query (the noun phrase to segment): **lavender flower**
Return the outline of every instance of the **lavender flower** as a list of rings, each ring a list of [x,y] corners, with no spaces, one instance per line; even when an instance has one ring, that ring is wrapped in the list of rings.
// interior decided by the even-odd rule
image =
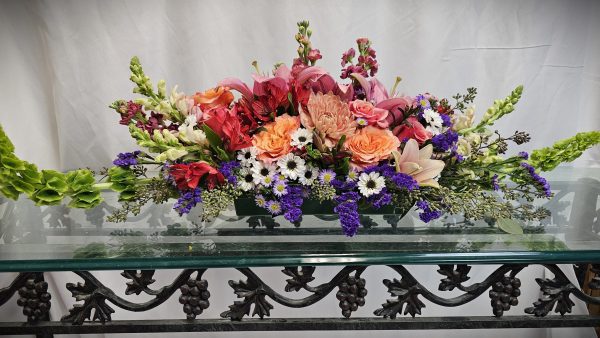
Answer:
[[[363,173],[367,173],[368,174],[372,172],[376,172],[387,178],[391,178],[396,172],[394,167],[387,163],[382,163],[384,164],[369,167],[364,170]]]
[[[429,204],[427,201],[421,200],[416,203],[417,207],[423,211],[419,214],[419,217],[422,221],[427,223],[431,221],[438,218],[442,215],[442,211],[435,211],[431,209]]]
[[[337,203],[337,204],[334,210],[338,214],[340,218],[340,222],[345,235],[350,237],[356,234],[360,225],[360,221],[358,211],[358,207],[357,202],[360,196],[355,192],[346,192],[335,198]]]
[[[407,189],[408,191],[412,191],[419,188],[418,183],[413,177],[407,174],[403,173],[396,173],[393,177],[392,175],[391,181],[398,187]]]
[[[230,161],[228,162],[223,162],[220,167],[219,169],[221,173],[225,176],[229,183],[236,184],[237,184],[237,177],[234,171],[236,169],[240,167],[240,162],[236,161]]]
[[[290,209],[284,213],[284,218],[290,222],[293,223],[295,223],[300,221],[302,216],[302,212],[301,209],[297,208],[294,208]]]
[[[452,125],[451,117],[449,115],[445,114],[440,114],[440,118],[441,116],[443,123],[441,124],[445,127],[451,127]]]
[[[138,150],[133,152],[120,153],[116,156],[118,157],[113,162],[114,165],[122,167],[127,167],[138,164],[137,157],[142,152]]]
[[[523,151],[522,151],[518,153],[518,156],[526,160],[529,158],[529,154],[527,152]]]
[[[202,201],[201,196],[201,192],[200,188],[195,188],[195,189],[187,191],[181,195],[173,207],[180,215],[186,214],[190,212],[192,208]]]
[[[458,133],[451,130],[445,132],[434,136],[431,140],[433,145],[436,150],[444,152],[450,150],[458,141]]]
[[[546,179],[541,176],[535,172],[535,168],[529,164],[525,162],[523,162],[519,165],[527,170],[533,180],[538,186],[539,189],[541,189],[546,197],[550,197],[552,194],[550,186]]]
[[[388,192],[386,188],[385,188],[378,194],[370,196],[367,200],[372,204],[372,205],[375,209],[379,209],[384,206],[389,205],[392,201],[392,197],[390,193]]]
[[[492,185],[494,190],[497,191],[498,191],[500,187],[499,188],[498,180],[498,176],[496,173],[494,176],[493,174],[492,181]]]

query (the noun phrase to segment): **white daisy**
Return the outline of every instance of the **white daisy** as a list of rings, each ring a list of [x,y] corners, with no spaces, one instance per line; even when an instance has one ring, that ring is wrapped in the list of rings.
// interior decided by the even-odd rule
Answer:
[[[266,163],[262,161],[256,161],[252,167],[252,171],[254,179],[254,184],[262,184],[268,186],[273,182],[273,178],[275,174],[276,169],[275,165]]]
[[[439,114],[431,109],[425,109],[423,113],[423,117],[429,126],[425,129],[435,134],[439,134],[440,133],[443,126],[443,120]]]
[[[312,185],[314,181],[318,176],[319,172],[317,168],[311,167],[307,167],[307,168],[303,175],[302,174],[299,178],[300,183],[304,185]]]
[[[299,128],[291,134],[291,145],[294,146],[299,147],[303,147],[312,142],[312,139],[313,135],[311,131],[307,129],[301,128]]]
[[[254,147],[250,147],[242,149],[238,152],[237,158],[241,163],[241,165],[245,167],[249,167],[253,166],[256,161],[256,156],[258,152],[256,148]]]
[[[239,187],[244,191],[248,191],[254,188],[255,186],[254,182],[254,178],[252,172],[249,168],[242,168],[239,173],[238,184]]]
[[[293,180],[303,175],[306,169],[305,165],[305,161],[301,158],[297,156],[292,153],[290,153],[285,156],[281,158],[277,161],[277,165],[279,166],[281,174],[287,178]]]
[[[366,197],[379,193],[384,188],[385,184],[384,177],[379,174],[380,173],[374,172],[369,173],[364,173],[360,174],[357,185],[360,193]]]

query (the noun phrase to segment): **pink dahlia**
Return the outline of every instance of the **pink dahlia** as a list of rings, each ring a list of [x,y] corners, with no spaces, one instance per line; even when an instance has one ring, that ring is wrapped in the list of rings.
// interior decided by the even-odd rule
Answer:
[[[334,147],[341,137],[344,135],[348,138],[355,134],[357,125],[347,103],[343,102],[340,97],[331,93],[326,94],[318,93],[317,94],[311,93],[307,106],[308,111],[302,110],[300,113],[301,122],[306,128],[316,130],[318,134],[324,141],[325,146],[330,147]]]

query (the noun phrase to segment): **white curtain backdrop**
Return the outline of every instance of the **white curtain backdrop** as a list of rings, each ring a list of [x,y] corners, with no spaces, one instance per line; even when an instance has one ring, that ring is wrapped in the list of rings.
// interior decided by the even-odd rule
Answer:
[[[404,78],[398,89],[408,94],[428,92],[447,98],[471,86],[478,86],[477,113],[482,114],[495,98],[503,97],[519,84],[525,85],[524,95],[515,112],[496,125],[504,134],[524,129],[531,132],[532,142],[518,150],[532,150],[581,131],[600,130],[600,1],[588,1],[348,1],[56,1],[0,1],[0,122],[16,145],[18,155],[43,167],[64,170],[79,167],[99,168],[110,164],[116,153],[136,149],[125,127],[118,124],[118,115],[106,107],[116,99],[132,97],[128,66],[130,56],[138,55],[152,80],[166,79],[168,87],[179,83],[180,90],[191,93],[212,87],[223,77],[235,76],[250,81],[251,64],[256,59],[263,70],[278,62],[290,63],[295,54],[296,21],[309,19],[313,30],[313,44],[325,57],[318,63],[338,75],[341,53],[351,47],[357,37],[370,37],[378,54],[381,81],[390,87],[396,75]],[[212,270],[206,273],[212,290],[211,306],[208,316],[216,316],[234,297],[225,281],[242,277],[233,271]],[[488,337],[591,337],[589,329],[540,330],[496,330],[484,334]],[[390,270],[372,269],[365,275],[371,286],[367,304],[356,315],[366,316],[387,296],[380,279],[393,277]],[[427,303],[425,315],[481,315],[491,313],[488,300],[482,296],[473,307],[443,310]],[[130,314],[118,310],[113,319],[166,317],[182,318],[181,306],[174,300],[148,313]],[[431,332],[381,332],[381,337],[482,336],[481,331]],[[333,295],[325,304],[312,306],[309,316],[326,316],[338,311]],[[284,333],[290,337],[361,337],[368,333],[310,333]],[[600,148],[596,147],[582,156],[574,165],[600,166]],[[526,290],[519,306],[509,312],[516,315],[537,298],[537,287]],[[431,267],[412,267],[419,278],[428,280],[434,288],[438,279]],[[123,279],[115,272],[101,272],[100,278],[116,288],[124,288]],[[54,287],[64,289],[65,282],[75,280],[73,275],[58,272],[50,277]],[[57,319],[73,301],[65,296],[54,303],[52,315]],[[15,305],[14,310],[0,309],[0,320],[21,320]],[[261,269],[261,274],[271,274],[272,283],[283,283],[282,274],[275,269]],[[300,316],[299,311],[276,307],[272,316]],[[259,333],[207,334],[206,337],[258,337]],[[491,269],[475,267],[473,281],[482,280]],[[530,277],[545,275],[542,268],[529,268],[523,273]],[[323,268],[319,277],[331,276],[335,270]],[[6,284],[11,275],[0,275],[0,285]],[[166,282],[175,272],[161,272]],[[259,334],[266,337],[280,337],[282,333]],[[585,309],[579,303],[576,312]]]

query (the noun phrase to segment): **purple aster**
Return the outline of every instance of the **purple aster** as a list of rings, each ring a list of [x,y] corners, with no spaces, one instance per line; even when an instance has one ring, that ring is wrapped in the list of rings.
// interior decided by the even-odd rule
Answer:
[[[412,191],[419,188],[418,183],[413,177],[407,174],[403,173],[396,173],[393,177],[392,175],[391,181],[398,187],[407,189],[408,191]]]
[[[233,184],[237,184],[237,177],[234,170],[240,167],[240,163],[236,161],[230,161],[228,162],[224,162],[220,165],[219,170],[225,177],[228,181],[228,182]]]
[[[255,202],[257,206],[264,208],[266,208],[266,204],[267,202],[265,197],[261,194],[257,194],[255,197]]]
[[[416,203],[416,204],[418,208],[422,210],[422,211],[419,215],[419,217],[422,221],[427,223],[431,221],[438,218],[442,215],[442,211],[433,211],[430,207],[429,203],[427,201],[421,200]]]
[[[551,194],[551,189],[549,184],[546,179],[541,176],[535,172],[535,168],[529,164],[525,162],[523,162],[519,165],[527,170],[534,182],[538,185],[538,189],[541,189],[544,193],[546,197],[550,197],[552,193]]]
[[[281,214],[282,210],[281,204],[278,201],[272,200],[266,202],[266,209],[273,215],[277,215]]]
[[[423,109],[426,109],[431,107],[429,100],[425,98],[425,96],[421,94],[420,94],[416,96],[415,99],[417,106]]]
[[[184,192],[186,193],[181,194],[179,198],[173,207],[180,215],[186,214],[190,212],[192,208],[202,201],[201,196],[201,192],[200,188],[195,188],[195,189]]]
[[[522,151],[518,153],[518,156],[526,160],[529,158],[529,154],[527,152],[523,151]]]
[[[336,173],[332,170],[328,169],[323,169],[325,170],[322,170],[318,177],[319,181],[323,184],[328,184],[336,177]]]
[[[436,135],[431,139],[432,143],[436,150],[444,152],[450,150],[455,145],[458,140],[458,133],[451,130],[447,130],[446,132]]]
[[[494,190],[497,191],[498,191],[500,187],[499,188],[498,180],[498,176],[496,173],[494,176],[493,174],[492,181],[492,185]]]
[[[138,150],[133,152],[120,153],[116,156],[118,157],[113,162],[114,165],[122,167],[127,167],[138,164],[137,157],[142,152]]]

